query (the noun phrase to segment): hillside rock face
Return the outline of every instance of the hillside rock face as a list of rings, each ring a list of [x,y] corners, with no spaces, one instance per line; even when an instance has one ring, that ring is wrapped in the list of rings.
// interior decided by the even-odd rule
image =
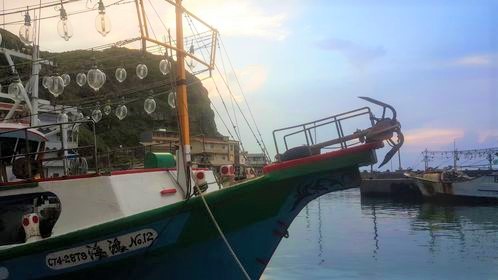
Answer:
[[[109,116],[104,116],[96,127],[98,136],[108,147],[129,146],[138,146],[142,132],[163,128],[172,131],[178,131],[177,111],[168,105],[168,93],[174,89],[175,74],[163,75],[159,70],[159,62],[165,57],[142,52],[138,50],[119,47],[113,47],[100,51],[80,50],[58,53],[42,52],[40,57],[53,61],[56,66],[43,66],[40,75],[40,98],[47,99],[53,104],[60,104],[78,106],[83,112],[85,116],[90,116],[92,111],[99,103],[101,107],[110,102],[113,108],[124,101],[128,109],[128,116],[121,121],[116,118],[113,111]],[[210,102],[207,91],[199,79],[187,72],[189,114],[191,135],[219,136],[214,119],[214,113],[210,106]],[[80,73],[86,73],[95,65],[106,74],[106,81],[103,87],[96,92],[87,85],[81,87],[76,84],[76,74]],[[71,83],[65,87],[63,94],[56,98],[51,95],[41,84],[43,76],[66,73],[71,76]],[[3,39],[2,46],[31,53],[31,48],[25,45],[13,34],[5,30],[0,29]],[[151,95],[155,95],[157,106],[156,111],[149,116],[144,110],[144,100]],[[17,69],[23,82],[30,78],[31,71],[31,64],[20,64]],[[2,67],[0,82],[5,89],[13,76],[7,67]],[[121,66],[127,70],[127,79],[121,83],[115,79],[115,69]],[[147,65],[148,75],[142,80],[136,76],[136,66],[140,63]],[[3,66],[7,66],[7,62],[2,55],[0,62]],[[26,61],[16,59],[14,63],[26,63]],[[177,67],[173,64],[173,72]]]

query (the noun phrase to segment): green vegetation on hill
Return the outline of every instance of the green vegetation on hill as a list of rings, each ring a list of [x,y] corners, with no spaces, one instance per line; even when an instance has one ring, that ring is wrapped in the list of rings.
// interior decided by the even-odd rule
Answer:
[[[52,104],[59,104],[80,106],[85,116],[90,116],[98,101],[102,108],[107,102],[111,102],[114,109],[124,98],[128,111],[127,117],[120,121],[113,112],[108,116],[104,115],[102,119],[96,126],[99,142],[110,148],[122,146],[138,146],[142,132],[160,128],[165,128],[172,131],[177,131],[176,110],[170,108],[167,101],[170,89],[171,74],[163,75],[159,70],[159,63],[164,57],[148,53],[144,54],[139,50],[117,47],[113,47],[102,51],[78,50],[60,53],[42,52],[41,56],[56,63],[56,67],[43,66],[40,75],[40,97],[50,100]],[[189,110],[191,134],[195,135],[202,134],[209,136],[219,136],[214,119],[214,113],[210,107],[210,102],[207,91],[199,79],[187,72]],[[87,85],[81,87],[76,84],[76,75],[81,72],[86,74],[95,64],[106,73],[106,82],[102,88],[96,92]],[[72,83],[64,89],[63,94],[55,99],[41,84],[43,75],[70,74]],[[24,48],[28,54],[32,50],[28,47],[23,45],[15,35],[5,30],[0,30],[3,37],[2,46],[20,50]],[[167,93],[155,97],[157,107],[155,112],[149,116],[143,109],[144,100],[151,94],[158,94],[163,92]],[[141,81],[135,74],[135,68],[138,63],[145,63],[148,68],[148,76]],[[115,69],[123,66],[127,72],[127,78],[122,84],[115,79]],[[30,65],[24,65],[18,68],[19,74],[24,83],[29,77],[31,69]],[[12,76],[6,67],[3,67],[3,77]],[[0,82],[5,88],[11,79],[3,78]],[[90,141],[84,132],[79,139],[83,142]],[[5,66],[7,61],[0,61]],[[177,68],[173,64],[173,70]]]

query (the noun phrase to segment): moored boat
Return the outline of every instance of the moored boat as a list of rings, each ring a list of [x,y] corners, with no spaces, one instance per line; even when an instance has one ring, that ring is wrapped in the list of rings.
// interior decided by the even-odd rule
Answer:
[[[498,202],[498,172],[491,170],[476,172],[470,176],[462,171],[449,170],[447,171],[428,171],[421,174],[411,173],[404,174],[408,177],[414,180],[418,188],[424,197],[431,199],[460,200],[489,200]]]

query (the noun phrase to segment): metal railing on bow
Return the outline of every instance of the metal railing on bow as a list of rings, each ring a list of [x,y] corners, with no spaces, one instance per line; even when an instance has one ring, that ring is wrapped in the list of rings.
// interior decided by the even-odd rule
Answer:
[[[343,127],[343,121],[363,117],[367,117],[372,127],[375,123],[375,119],[369,107],[363,107],[358,109],[335,115],[309,122],[278,129],[273,131],[273,137],[278,160],[284,160],[280,157],[290,149],[301,146],[308,147],[309,154],[319,153],[320,149],[327,148],[343,149],[359,143],[358,137],[354,134],[345,135]],[[321,135],[328,135],[335,134],[337,137],[320,142],[317,136],[318,130],[322,131]],[[292,148],[290,146],[290,138],[294,139]]]

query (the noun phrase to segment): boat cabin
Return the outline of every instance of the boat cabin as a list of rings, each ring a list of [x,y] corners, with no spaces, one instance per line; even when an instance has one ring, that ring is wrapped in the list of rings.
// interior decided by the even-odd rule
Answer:
[[[28,128],[24,125],[20,124],[4,123],[0,123],[0,182],[3,183],[11,182],[33,178],[39,178],[43,176],[41,160],[42,161],[47,139],[42,133],[35,129]]]

